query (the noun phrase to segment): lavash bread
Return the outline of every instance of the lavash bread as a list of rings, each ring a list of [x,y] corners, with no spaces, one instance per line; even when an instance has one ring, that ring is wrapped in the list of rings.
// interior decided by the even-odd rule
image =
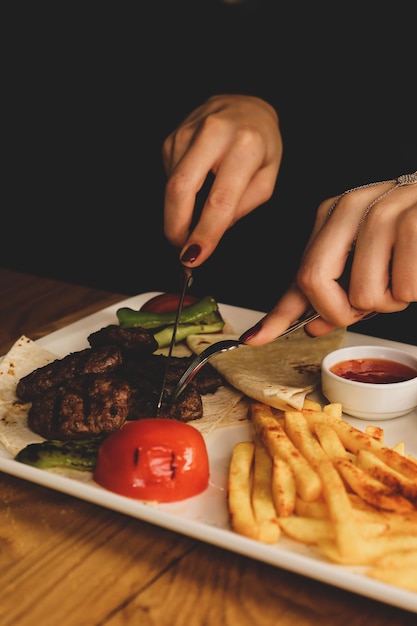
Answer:
[[[16,386],[18,381],[38,367],[42,367],[58,358],[55,354],[43,348],[23,334],[13,345],[0,363],[0,441],[8,452],[14,455],[29,444],[43,442],[43,438],[32,431],[27,424],[27,416],[31,403],[23,403],[16,397]]]
[[[243,346],[231,351],[221,353],[213,357],[210,362],[234,388],[253,399],[280,410],[301,409],[306,395],[315,389],[320,383],[320,364],[325,355],[342,345],[347,331],[343,327],[321,337],[311,338],[301,329],[270,343],[257,347]],[[217,341],[229,339],[238,339],[237,335],[218,333],[216,334],[194,335],[187,338],[187,344],[194,353],[199,354],[206,348]]]

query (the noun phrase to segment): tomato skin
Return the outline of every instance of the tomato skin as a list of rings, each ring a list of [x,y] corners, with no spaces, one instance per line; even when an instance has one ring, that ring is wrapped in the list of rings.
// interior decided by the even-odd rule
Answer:
[[[142,311],[154,313],[161,313],[172,312],[177,310],[180,298],[180,294],[162,293],[150,299],[144,303],[140,309]],[[191,305],[198,301],[198,298],[187,293],[184,298],[183,307],[186,307]]]
[[[165,502],[179,501],[199,494],[207,488],[209,477],[209,464],[208,455],[204,439],[200,432],[189,424],[165,418],[147,418],[126,423],[107,437],[99,448],[94,476],[96,482],[107,489],[125,496],[148,501]]]

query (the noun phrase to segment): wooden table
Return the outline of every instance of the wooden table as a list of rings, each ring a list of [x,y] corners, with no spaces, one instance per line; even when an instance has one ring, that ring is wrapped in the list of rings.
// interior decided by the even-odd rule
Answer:
[[[127,625],[154,626],[301,626],[306,625],[329,626],[397,626],[416,623],[416,615],[245,557],[5,474],[0,474],[0,625],[5,626],[57,626]],[[36,338],[117,301],[125,296],[0,269],[0,354],[4,353],[21,334]]]

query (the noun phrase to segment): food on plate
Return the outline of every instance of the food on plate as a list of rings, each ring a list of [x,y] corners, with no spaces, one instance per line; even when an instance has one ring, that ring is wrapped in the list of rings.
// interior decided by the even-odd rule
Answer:
[[[147,312],[158,313],[176,312],[181,298],[181,294],[162,293],[151,298],[144,303],[139,310]],[[199,301],[197,297],[186,293],[183,300],[183,309]]]
[[[99,447],[104,439],[104,437],[95,437],[86,439],[65,441],[55,440],[49,440],[39,443],[29,444],[16,454],[15,460],[41,469],[62,468],[83,471],[93,471],[95,467],[97,455]]]
[[[3,402],[15,403],[17,399],[16,394],[16,386],[20,378],[29,374],[36,367],[45,365],[56,359],[56,355],[43,348],[27,337],[22,335],[13,345],[8,352],[2,359],[0,363],[0,400]]]
[[[29,429],[27,422],[27,416],[31,403],[19,401],[16,394],[16,388],[18,381],[38,367],[42,367],[56,359],[56,355],[45,349],[23,334],[13,345],[0,363],[0,440],[3,446],[10,454],[14,455],[29,443],[41,443],[44,439]]]
[[[180,342],[190,335],[202,333],[220,332],[224,327],[225,323],[219,310],[217,301],[212,296],[207,296],[182,309],[179,319],[179,323],[176,332],[176,342]],[[176,310],[171,308],[163,312],[156,312],[141,309],[137,310],[127,307],[121,307],[116,312],[119,324],[123,328],[139,327],[152,330],[160,349],[170,345],[176,317]]]
[[[405,364],[388,359],[376,358],[358,358],[341,361],[330,367],[330,371],[340,377],[359,382],[364,382],[376,384],[387,384],[406,381],[417,377],[417,370]]]
[[[35,433],[28,424],[28,414],[32,407],[33,401],[23,401],[18,398],[16,391],[19,380],[29,376],[20,386],[21,393],[36,398],[36,389],[38,382],[42,392],[35,402],[41,420],[43,400],[56,395],[57,391],[52,389],[50,374],[57,371],[61,390],[57,396],[63,400],[72,365],[73,374],[77,372],[76,363],[85,370],[87,362],[92,380],[100,374],[91,374],[92,363],[103,365],[103,360],[89,359],[90,349],[86,352],[80,351],[80,356],[71,356],[62,367],[62,360],[26,336],[22,336],[15,343],[0,363],[0,442],[10,455],[15,456],[27,446],[42,443],[51,437]],[[197,396],[196,388],[188,398],[184,396],[185,404],[179,405],[177,417],[189,415],[193,405],[197,406],[200,417],[189,422],[206,437],[217,426],[246,420],[247,406],[243,394],[228,386],[219,386],[214,394],[209,392],[210,385],[219,383],[222,377],[213,369],[205,367],[201,378],[197,379],[202,386]],[[144,369],[146,374],[142,389],[142,401],[139,392],[135,400],[135,410],[140,411],[142,416],[149,416],[149,398],[156,399],[160,389],[159,382],[165,369],[165,361],[162,355],[153,354],[150,359],[146,358],[143,365],[131,372],[132,376],[142,376]],[[140,329],[122,330],[116,325],[111,330],[107,327],[90,335],[91,342],[101,350],[104,337],[115,339],[116,334],[125,350],[136,345],[135,335]],[[182,373],[189,361],[174,357],[172,376],[176,379]],[[70,430],[71,420],[64,427],[65,431]],[[31,453],[32,457],[38,451],[33,447]],[[65,465],[63,460],[59,459],[60,467]],[[51,364],[52,369],[41,369]],[[49,462],[59,457],[51,456]],[[139,384],[139,379],[134,379],[135,384]],[[83,403],[83,395],[78,402]],[[81,409],[79,404],[75,409]],[[83,438],[88,438],[86,433]]]
[[[88,337],[91,347],[68,355],[35,370],[19,380],[16,387],[16,396],[23,402],[31,402],[28,414],[28,424],[33,431],[48,439],[64,439],[82,438],[109,433],[121,427],[127,421],[155,415],[158,400],[166,365],[166,356],[153,354],[154,343],[141,340],[147,331],[141,328],[123,329],[115,325],[96,331]],[[214,393],[223,383],[223,379],[212,367],[204,368],[176,402],[169,402],[169,392],[173,390],[177,380],[189,364],[191,357],[172,357],[166,381],[167,395],[162,404],[159,416],[184,421],[188,421],[201,418],[203,413],[201,394]],[[136,341],[134,334],[139,336],[140,340]]]
[[[150,418],[128,423],[107,437],[99,448],[94,476],[96,482],[107,489],[122,495],[142,500],[160,502],[170,502],[179,501],[199,494],[207,488],[209,479],[209,464],[208,455],[204,439],[201,433],[186,423],[160,418]]]
[[[269,538],[262,535],[260,523],[256,521],[254,491],[257,469],[254,461],[260,448],[270,456],[268,487],[263,475],[263,509],[271,512],[271,504],[275,509],[275,516],[270,514],[268,522],[278,524],[281,532],[279,539],[286,537],[310,547],[318,555],[340,565],[363,566],[368,576],[417,592],[415,569],[417,562],[417,458],[406,453],[403,442],[391,448],[384,444],[384,431],[380,428],[371,427],[362,431],[347,423],[342,417],[341,403],[331,403],[322,407],[319,403],[306,399],[300,411],[279,411],[266,404],[250,401],[250,419],[254,427],[254,440],[235,444],[229,468],[228,501],[231,528],[237,532],[270,544]],[[319,486],[313,499],[301,479],[302,464],[291,461],[289,440],[293,444],[292,456],[304,459],[304,472],[308,464],[310,473],[319,476]]]
[[[250,418],[254,431],[268,451],[272,458],[277,456],[286,462],[292,471],[296,485],[298,494],[306,501],[312,501],[317,499],[321,493],[321,483],[319,475],[314,467],[297,447],[290,437],[283,424],[277,421],[271,411],[265,411],[264,406],[260,404],[252,403],[250,407]]]
[[[338,329],[322,337],[308,338],[301,329],[270,343],[258,347],[246,346],[217,355],[211,359],[211,363],[231,385],[249,397],[278,409],[301,409],[306,395],[320,384],[320,366],[322,358],[329,352],[340,346],[345,336],[346,329]],[[219,335],[195,335],[187,338],[187,344],[194,353],[199,354],[210,345],[221,339],[237,339],[236,335],[223,334]]]
[[[404,588],[417,593],[417,582],[416,578],[417,560],[417,550],[405,550],[387,554],[378,559],[376,559],[371,568],[367,570],[367,575],[382,582]]]

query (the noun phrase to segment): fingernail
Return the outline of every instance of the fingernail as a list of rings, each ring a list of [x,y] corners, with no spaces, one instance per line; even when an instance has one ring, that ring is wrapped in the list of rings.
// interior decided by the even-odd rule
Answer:
[[[181,258],[180,261],[188,263],[193,262],[197,259],[201,252],[201,247],[197,244],[192,244],[186,249]]]
[[[258,322],[257,324],[243,333],[240,337],[240,341],[245,342],[251,339],[256,335],[258,334],[262,327],[262,322]]]

